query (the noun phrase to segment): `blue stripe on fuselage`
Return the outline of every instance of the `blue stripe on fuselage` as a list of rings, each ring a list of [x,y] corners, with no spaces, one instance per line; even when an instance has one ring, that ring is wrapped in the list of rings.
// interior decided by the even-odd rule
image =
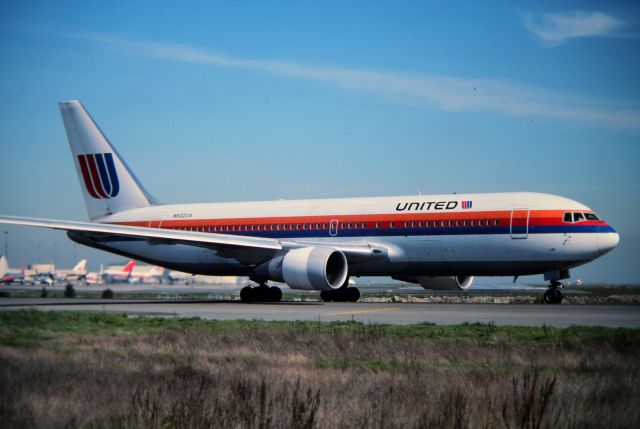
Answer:
[[[337,238],[343,237],[402,236],[450,236],[473,235],[510,235],[511,231],[509,226],[490,227],[467,227],[411,228],[394,228],[344,229],[338,230]],[[241,235],[272,238],[302,238],[329,237],[329,230],[281,230],[279,231],[239,231],[219,232],[222,234]],[[560,225],[556,226],[529,226],[528,234],[570,233],[616,233],[614,229],[607,225],[588,226],[572,225]]]

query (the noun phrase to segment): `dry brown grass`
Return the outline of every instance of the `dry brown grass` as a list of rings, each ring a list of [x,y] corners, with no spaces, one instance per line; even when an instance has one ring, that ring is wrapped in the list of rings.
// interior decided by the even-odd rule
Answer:
[[[478,337],[467,336],[463,340],[440,336],[400,334],[392,328],[354,324],[326,325],[265,324],[247,323],[228,329],[221,322],[204,322],[188,326],[158,325],[158,329],[138,331],[96,329],[82,332],[42,329],[37,344],[0,346],[0,428],[46,427],[124,427],[339,428],[343,427],[418,428],[514,427],[519,428],[574,427],[636,427],[640,426],[638,369],[640,361],[637,332],[628,330],[615,333],[626,337],[604,342],[578,337],[511,338],[511,332],[494,327],[477,327]]]

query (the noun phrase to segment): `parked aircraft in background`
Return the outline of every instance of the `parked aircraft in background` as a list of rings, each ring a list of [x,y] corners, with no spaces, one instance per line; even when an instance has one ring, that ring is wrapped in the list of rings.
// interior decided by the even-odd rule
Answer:
[[[34,264],[28,267],[24,265],[21,269],[9,268],[6,257],[2,256],[0,259],[0,277],[2,282],[6,284],[12,283],[27,284],[52,284],[56,282],[82,280],[86,272],[87,259],[82,259],[73,269],[56,269],[54,264]]]
[[[173,270],[166,272],[163,282],[167,282],[170,284],[197,284],[220,285],[237,285],[242,279],[247,280],[243,277],[233,276],[217,276],[197,275],[180,271]]]
[[[25,266],[20,269],[10,268],[7,258],[3,255],[0,259],[0,281],[5,284],[10,284],[15,283],[24,284],[25,278]]]
[[[159,266],[147,265],[136,265],[136,260],[130,260],[125,266],[113,265],[109,266],[103,273],[102,276],[105,283],[152,283],[161,283],[165,274],[165,269]]]
[[[64,230],[75,242],[176,270],[197,274],[248,276],[261,286],[254,288],[246,287],[241,292],[242,301],[280,301],[282,292],[276,287],[267,287],[267,281],[284,282],[293,289],[319,290],[324,301],[357,301],[359,290],[349,286],[349,276],[389,276],[417,283],[428,289],[468,289],[476,276],[514,276],[542,274],[550,283],[544,299],[552,304],[562,301],[561,280],[569,277],[569,269],[589,262],[612,250],[620,240],[614,229],[583,204],[560,196],[535,193],[501,193],[387,197],[205,204],[160,205],[144,188],[120,155],[109,142],[79,101],[60,102],[61,112],[91,222],[79,222],[3,216],[0,222]]]
[[[87,259],[82,259],[71,269],[54,269],[53,275],[56,281],[74,281],[83,280],[85,275],[87,274],[86,266],[87,264]]]
[[[104,274],[103,264],[101,264],[100,267],[100,271],[98,272],[89,272],[85,275],[84,280],[86,284],[91,285],[96,285],[103,284],[103,272]]]

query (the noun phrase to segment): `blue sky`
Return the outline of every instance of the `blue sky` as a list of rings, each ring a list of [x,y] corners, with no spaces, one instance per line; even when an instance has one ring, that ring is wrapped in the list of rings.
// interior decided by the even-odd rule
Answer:
[[[585,281],[634,282],[640,277],[638,215],[640,204],[640,4],[636,2],[257,2],[0,2],[0,89],[4,101],[0,106],[0,214],[83,220],[86,214],[56,102],[79,98],[146,186],[162,202],[229,201],[429,193],[513,191],[549,192],[575,199],[591,207],[621,232],[622,242],[613,253],[573,272]],[[89,257],[91,267],[122,258],[74,245],[62,233],[7,226],[11,266],[51,259],[68,266],[81,257]]]

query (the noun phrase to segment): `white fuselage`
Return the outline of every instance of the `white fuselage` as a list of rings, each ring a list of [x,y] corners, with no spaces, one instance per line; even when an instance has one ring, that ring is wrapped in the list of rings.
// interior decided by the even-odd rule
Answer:
[[[496,193],[367,198],[172,205],[160,205],[125,211],[98,219],[103,223],[251,237],[266,237],[294,243],[328,246],[349,243],[365,244],[380,251],[380,258],[351,262],[348,274],[356,276],[379,276],[526,275],[565,269],[586,263],[611,250],[619,242],[618,234],[604,221],[597,219],[577,219],[574,223],[571,213],[594,216],[590,208],[572,200],[552,195],[533,193]],[[145,240],[111,238],[98,240],[71,233],[71,238],[81,243],[166,267],[196,274],[221,275],[252,275],[257,266],[219,255],[217,251],[188,245],[156,243]]]

